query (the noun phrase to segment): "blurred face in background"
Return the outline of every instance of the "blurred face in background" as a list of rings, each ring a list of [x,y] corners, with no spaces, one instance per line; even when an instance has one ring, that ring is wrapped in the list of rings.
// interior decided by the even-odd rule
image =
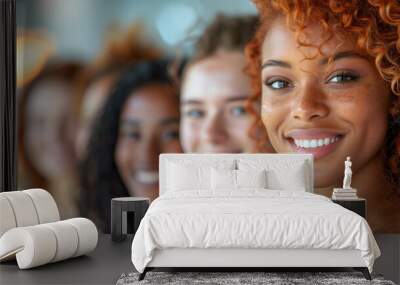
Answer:
[[[114,74],[110,74],[99,78],[90,84],[83,96],[81,108],[80,113],[80,119],[77,130],[76,139],[76,144],[75,146],[78,159],[82,160],[85,155],[86,150],[92,127],[94,122],[97,115],[101,109],[108,96],[115,81],[116,75]]]
[[[134,90],[126,102],[121,113],[119,129],[119,136],[117,142],[115,157],[116,164],[123,181],[131,196],[137,196],[148,197],[153,200],[158,196],[158,164],[159,154],[164,153],[177,153],[181,152],[179,140],[179,99],[177,95],[177,91],[169,85],[165,84],[151,84]]]
[[[233,153],[250,152],[253,144],[247,133],[251,123],[251,119],[245,108],[246,99],[251,93],[250,79],[243,72],[245,65],[245,56],[240,52],[219,52],[214,55],[195,62],[188,66],[182,85],[181,96],[181,142],[184,152],[203,153]]]
[[[27,111],[25,124],[26,128],[25,143],[27,150],[27,154],[33,165],[38,171],[42,175],[47,179],[52,179],[59,178],[66,175],[74,164],[72,145],[72,125],[70,119],[70,115],[72,102],[71,89],[70,85],[65,81],[54,79],[46,79],[36,84],[27,102],[26,113]]]

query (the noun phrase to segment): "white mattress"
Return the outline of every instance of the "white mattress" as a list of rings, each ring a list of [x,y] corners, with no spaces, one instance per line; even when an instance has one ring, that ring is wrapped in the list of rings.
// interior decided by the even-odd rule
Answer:
[[[225,193],[218,197],[212,196],[205,196],[199,197],[196,191],[186,191],[182,193],[167,193],[154,201],[142,221],[132,243],[132,261],[136,269],[141,273],[152,259],[156,249],[179,248],[222,248],[285,249],[335,249],[359,250],[366,266],[372,271],[374,260],[381,254],[366,220],[358,215],[335,204],[325,197],[305,192],[250,189],[246,191],[237,191],[229,195]]]

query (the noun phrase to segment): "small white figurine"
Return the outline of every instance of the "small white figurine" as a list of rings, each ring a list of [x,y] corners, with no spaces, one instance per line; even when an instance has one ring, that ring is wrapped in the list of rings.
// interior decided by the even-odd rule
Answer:
[[[351,187],[352,177],[352,162],[350,157],[347,157],[345,163],[344,161],[345,167],[343,184],[343,188],[334,188],[332,195],[332,199],[335,200],[357,200],[358,198],[357,193],[357,189]]]
[[[344,178],[343,185],[343,189],[352,189],[351,185],[352,175],[352,168],[351,170],[352,163],[349,156],[347,158],[344,164],[345,164]]]

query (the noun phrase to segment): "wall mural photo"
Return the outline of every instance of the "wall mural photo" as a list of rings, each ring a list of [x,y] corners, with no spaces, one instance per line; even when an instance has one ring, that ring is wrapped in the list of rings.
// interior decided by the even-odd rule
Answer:
[[[374,233],[400,233],[400,4],[390,1],[323,1],[291,7],[290,1],[238,0],[165,1],[49,0],[17,0],[17,83],[18,189],[43,188],[50,192],[57,204],[63,219],[82,216],[92,219],[101,231],[110,232],[110,199],[123,196],[146,197],[153,201],[159,196],[159,155],[165,153],[289,153],[312,154],[314,158],[314,193],[331,198],[335,188],[353,187],[358,197],[366,200],[367,221]]]

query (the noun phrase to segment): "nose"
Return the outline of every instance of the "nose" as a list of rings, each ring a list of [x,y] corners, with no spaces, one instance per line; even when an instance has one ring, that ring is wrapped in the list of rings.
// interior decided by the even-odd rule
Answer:
[[[307,121],[311,121],[322,118],[326,117],[329,113],[329,109],[325,101],[326,100],[325,95],[321,89],[315,84],[309,83],[300,90],[298,94],[295,95],[296,97],[293,104],[291,113],[292,117],[298,120]]]
[[[157,136],[154,135],[143,141],[142,145],[137,150],[138,157],[137,158],[137,164],[142,167],[151,169],[155,168],[154,169],[158,167],[158,159],[160,152],[160,144],[159,140]]]
[[[220,144],[224,143],[227,139],[228,135],[224,126],[224,120],[222,112],[222,110],[217,110],[214,112],[210,112],[208,115],[207,119],[205,120],[205,124],[203,128],[203,137],[205,141],[214,144]]]

